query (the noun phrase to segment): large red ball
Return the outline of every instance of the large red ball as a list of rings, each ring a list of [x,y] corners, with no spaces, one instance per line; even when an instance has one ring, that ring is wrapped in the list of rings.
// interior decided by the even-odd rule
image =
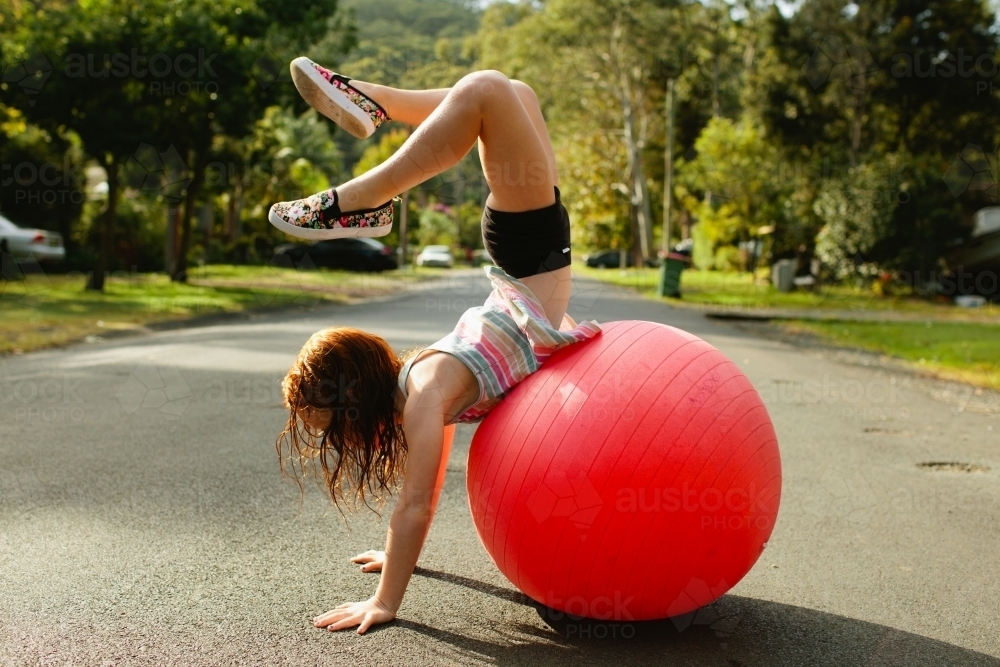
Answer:
[[[684,614],[712,602],[734,586],[757,561],[774,527],[780,498],[781,474],[778,446],[772,423],[758,393],[739,368],[714,347],[695,336],[669,326],[641,321],[603,323],[603,335],[555,352],[542,369],[517,386],[481,423],[471,443],[467,481],[471,510],[479,536],[496,565],[514,585],[537,602],[573,615],[623,621],[656,619]]]

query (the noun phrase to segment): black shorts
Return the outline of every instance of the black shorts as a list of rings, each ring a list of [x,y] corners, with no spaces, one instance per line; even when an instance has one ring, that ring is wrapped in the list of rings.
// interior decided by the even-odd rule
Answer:
[[[570,240],[570,227],[568,214],[561,202],[559,189],[555,188],[556,202],[548,207],[521,212],[501,212],[485,207],[482,220],[482,231],[484,246],[496,265],[515,278],[522,278],[562,268],[571,265]]]

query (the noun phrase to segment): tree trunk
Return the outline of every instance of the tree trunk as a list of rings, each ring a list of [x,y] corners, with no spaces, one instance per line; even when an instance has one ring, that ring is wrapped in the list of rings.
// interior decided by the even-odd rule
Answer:
[[[642,137],[637,136],[635,114],[632,97],[632,87],[629,79],[631,67],[622,62],[621,50],[623,40],[627,45],[628,35],[622,36],[621,16],[617,16],[612,31],[610,50],[613,55],[613,84],[622,108],[624,137],[630,174],[629,194],[634,211],[631,215],[632,237],[632,248],[638,247],[638,251],[643,259],[650,258],[652,251],[652,219],[650,203],[641,160]]]
[[[652,218],[647,187],[642,166],[641,146],[636,136],[635,120],[630,96],[629,86],[623,81],[619,89],[619,93],[623,111],[624,128],[624,136],[626,144],[631,181],[630,196],[635,207],[638,226],[637,234],[638,246],[644,259],[651,257],[652,236],[651,232]]]
[[[644,258],[641,240],[642,239],[639,208],[634,202],[630,209],[630,236],[631,240],[629,253],[633,267],[639,267],[643,265],[642,261]],[[619,267],[623,269],[627,267],[623,265]]]
[[[101,217],[101,228],[99,236],[99,248],[97,262],[88,277],[86,288],[93,291],[103,291],[106,277],[110,264],[111,253],[116,216],[116,212],[118,189],[116,175],[117,160],[112,157],[104,164],[107,174],[108,196],[106,209]]]
[[[187,187],[181,223],[181,242],[177,253],[172,280],[176,282],[187,282],[187,257],[190,245],[191,231],[191,223],[197,198],[204,179],[204,169],[201,156],[196,154],[194,161],[194,170],[192,180]]]
[[[172,205],[168,205],[166,216],[166,235],[164,249],[164,268],[168,276],[173,276],[176,263],[177,247],[177,241],[178,209]]]

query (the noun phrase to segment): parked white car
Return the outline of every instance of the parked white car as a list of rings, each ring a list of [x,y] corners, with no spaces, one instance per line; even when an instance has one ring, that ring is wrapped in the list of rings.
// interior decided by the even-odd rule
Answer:
[[[425,247],[417,257],[416,262],[417,266],[452,268],[454,264],[454,260],[448,246],[442,245],[431,245]]]
[[[40,262],[51,261],[59,261],[65,259],[65,250],[62,236],[55,232],[19,227],[0,214],[0,252],[8,253],[17,258],[24,258],[30,255]]]

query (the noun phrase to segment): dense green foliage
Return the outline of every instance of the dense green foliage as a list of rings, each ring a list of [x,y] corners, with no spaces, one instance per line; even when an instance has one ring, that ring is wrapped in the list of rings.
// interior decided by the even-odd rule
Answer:
[[[663,243],[667,86],[674,81],[675,122],[671,241],[690,232],[700,266],[730,269],[748,267],[747,247],[764,248],[763,262],[789,257],[821,259],[829,275],[866,278],[894,271],[934,273],[946,248],[967,235],[974,211],[997,201],[1000,100],[1000,30],[987,0],[881,0],[856,4],[840,0],[806,0],[788,17],[767,0],[552,0],[484,5],[467,0],[312,0],[302,3],[273,0],[95,0],[38,4],[0,0],[3,75],[0,90],[0,152],[4,166],[0,210],[19,223],[61,231],[69,242],[69,267],[100,274],[118,268],[163,269],[183,279],[188,260],[266,261],[281,237],[265,221],[269,203],[314,192],[376,163],[401,144],[410,129],[391,124],[365,143],[356,141],[308,109],[289,82],[287,62],[302,53],[360,79],[410,88],[447,86],[476,68],[497,68],[534,86],[549,123],[578,250],[613,246],[651,257]],[[436,240],[471,247],[478,244],[477,220],[486,192],[474,150],[457,168],[418,187],[410,196],[409,242]],[[176,261],[166,266],[167,219],[177,222]]]

